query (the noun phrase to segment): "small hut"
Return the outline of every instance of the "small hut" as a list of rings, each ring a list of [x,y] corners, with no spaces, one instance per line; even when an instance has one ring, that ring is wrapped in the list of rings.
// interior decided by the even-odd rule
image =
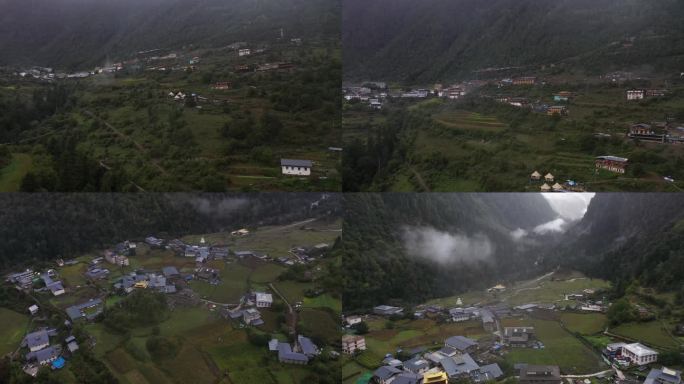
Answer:
[[[552,187],[553,190],[557,192],[565,190],[564,189],[564,187],[558,183],[555,183]]]
[[[537,171],[536,170],[530,175],[530,179],[534,181],[539,181],[541,178],[541,174]]]
[[[551,173],[547,173],[544,177],[545,181],[548,183],[553,183],[555,178],[554,177]]]
[[[540,187],[542,193],[543,192],[547,192],[551,191],[551,187],[547,184],[545,183]]]

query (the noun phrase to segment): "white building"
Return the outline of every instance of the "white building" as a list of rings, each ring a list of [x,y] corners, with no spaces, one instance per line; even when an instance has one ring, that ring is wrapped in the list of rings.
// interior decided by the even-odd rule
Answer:
[[[273,302],[272,294],[269,293],[257,292],[256,291],[255,296],[256,306],[259,308],[266,308],[271,307],[271,306]]]
[[[282,174],[287,175],[307,176],[311,175],[312,161],[308,160],[286,159],[281,159]]]
[[[622,355],[630,360],[632,364],[639,365],[644,365],[656,362],[657,358],[658,352],[655,351],[639,343],[631,343],[633,344],[628,344],[622,347]]]
[[[238,54],[240,57],[245,56],[251,55],[251,50],[249,49],[239,49]]]
[[[347,354],[352,354],[358,350],[362,350],[360,351],[366,350],[365,338],[361,336],[355,335],[346,335],[342,337],[342,351]]]
[[[644,99],[645,94],[644,90],[638,90],[634,89],[632,90],[628,90],[626,94],[627,94],[627,100],[640,100]]]
[[[31,315],[35,315],[38,312],[39,308],[38,306],[34,304],[29,307],[28,310],[29,311]]]
[[[361,316],[349,316],[345,318],[345,322],[346,322],[348,326],[353,326],[362,322],[363,321]]]

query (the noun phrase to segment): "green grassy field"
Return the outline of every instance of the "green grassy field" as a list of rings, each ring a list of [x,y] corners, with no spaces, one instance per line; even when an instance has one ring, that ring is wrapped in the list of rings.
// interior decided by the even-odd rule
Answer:
[[[564,313],[560,315],[560,319],[571,332],[576,332],[585,335],[593,335],[603,331],[607,323],[607,317],[603,314],[593,314],[595,313],[588,314]]]
[[[17,313],[17,312],[4,308],[0,308],[0,356],[3,356],[14,351],[21,341],[26,333],[29,319],[27,315]]]
[[[610,332],[632,339],[644,342],[651,345],[658,347],[670,349],[679,347],[682,342],[679,342],[669,334],[660,321],[655,320],[641,323],[631,323],[623,324],[617,327],[610,329]],[[669,324],[667,326],[671,327],[673,325]]]
[[[337,343],[341,337],[338,320],[335,315],[323,310],[311,309],[302,309],[299,314],[299,325],[301,329],[306,330],[305,333],[324,340],[329,344]]]
[[[534,326],[537,339],[544,343],[545,349],[519,348],[513,348],[505,355],[505,359],[512,364],[521,363],[558,365],[564,374],[583,374],[597,372],[605,367],[600,358],[590,349],[569,333],[561,328],[560,324],[556,321],[533,319],[520,320],[516,319],[504,319],[501,326],[518,326],[529,325]]]
[[[21,153],[15,153],[12,155],[12,159],[11,163],[0,170],[0,192],[15,192],[20,190],[21,182],[25,175],[30,171],[32,164],[32,158],[29,154]]]

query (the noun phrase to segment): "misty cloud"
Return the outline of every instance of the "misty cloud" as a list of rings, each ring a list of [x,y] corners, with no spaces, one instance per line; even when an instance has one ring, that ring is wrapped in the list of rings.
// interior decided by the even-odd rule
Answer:
[[[481,261],[490,259],[494,252],[495,246],[488,237],[482,234],[477,234],[470,236],[458,233],[456,234],[440,231],[430,227],[404,227],[402,235],[404,247],[409,255],[416,256],[434,261],[441,264],[447,264],[455,262],[468,262]]]
[[[522,239],[527,236],[528,232],[527,230],[520,228],[510,232],[510,234],[513,240],[517,241]]]
[[[218,202],[203,198],[194,198],[189,202],[200,212],[208,216],[215,216],[224,217],[235,212],[235,211],[246,207],[249,202],[249,200],[245,198],[226,198],[217,203]]]
[[[539,234],[544,234],[556,232],[563,232],[567,223],[565,219],[561,218],[556,219],[548,222],[537,226],[532,231]]]

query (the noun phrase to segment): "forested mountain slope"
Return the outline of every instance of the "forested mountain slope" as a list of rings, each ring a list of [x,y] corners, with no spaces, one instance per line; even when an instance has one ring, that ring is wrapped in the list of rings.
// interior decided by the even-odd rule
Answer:
[[[473,70],[514,66],[561,64],[597,72],[604,70],[646,65],[650,70],[679,71],[684,58],[684,29],[680,22],[684,16],[684,2],[673,0],[641,1],[635,0],[423,0],[343,0],[343,38],[345,73],[347,80],[393,80],[411,82],[441,81],[456,77],[474,77]]]
[[[504,279],[520,277],[535,273],[537,256],[526,251],[537,247],[539,240],[529,233],[535,227],[555,219],[558,215],[540,194],[418,194],[384,193],[380,194],[347,194],[344,199],[345,215],[343,238],[345,281],[344,305],[351,310],[371,307],[382,302],[401,301],[405,303],[413,303],[433,297],[449,295],[454,292],[482,288]]]
[[[624,193],[622,194],[599,194],[592,200],[584,217],[569,233],[564,252],[559,254],[561,263],[583,271],[588,274],[627,284],[637,278],[642,284],[665,290],[680,289],[684,268],[684,197],[680,194],[646,194]]]
[[[239,41],[261,41],[278,37],[282,27],[287,37],[328,38],[339,39],[339,0],[146,0],[142,1],[130,0],[0,0],[0,65],[16,64],[79,68],[87,68],[104,64],[106,60],[143,50],[179,48],[189,44],[198,47],[224,46]]]

